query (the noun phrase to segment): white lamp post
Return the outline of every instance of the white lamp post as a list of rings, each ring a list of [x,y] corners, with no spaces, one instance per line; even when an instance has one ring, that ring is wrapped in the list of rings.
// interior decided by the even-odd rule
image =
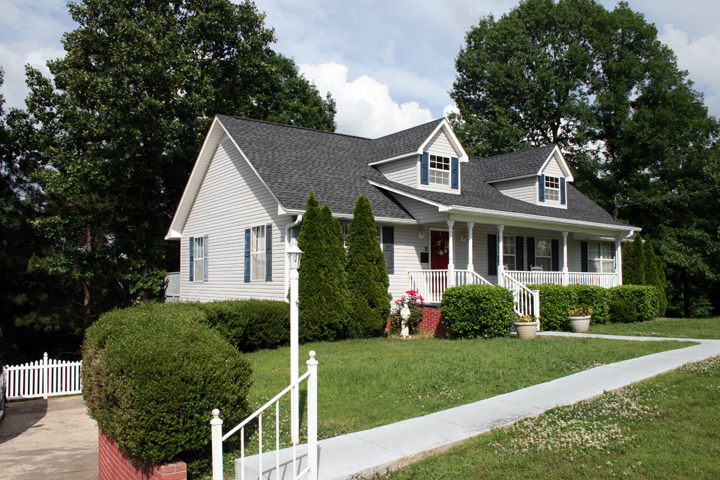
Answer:
[[[298,305],[299,275],[298,270],[303,252],[299,248],[294,241],[291,247],[287,251],[290,269],[289,275],[290,279],[290,363],[291,384],[296,382],[299,376],[298,357],[298,350],[299,310]],[[291,391],[291,440],[294,446],[299,443],[299,398],[297,385]]]

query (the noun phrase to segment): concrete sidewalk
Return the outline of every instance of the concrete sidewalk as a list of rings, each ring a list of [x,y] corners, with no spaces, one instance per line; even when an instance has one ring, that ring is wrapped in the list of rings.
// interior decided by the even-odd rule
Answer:
[[[318,442],[319,458],[318,476],[319,480],[331,480],[363,477],[397,468],[430,454],[440,452],[494,428],[509,425],[523,418],[535,416],[554,407],[576,403],[675,369],[684,364],[720,355],[720,340],[701,340],[544,332],[540,335],[592,337],[631,341],[650,341],[673,340],[701,343],[699,345],[655,354],[597,367],[548,382],[451,409],[396,423],[328,439]],[[279,476],[276,470],[276,453],[270,451],[262,456],[263,480],[292,478],[292,449],[281,450]],[[246,458],[245,480],[258,480],[258,455]],[[296,466],[298,473],[307,467],[307,445],[297,446],[298,462]],[[239,472],[239,459],[235,464]]]

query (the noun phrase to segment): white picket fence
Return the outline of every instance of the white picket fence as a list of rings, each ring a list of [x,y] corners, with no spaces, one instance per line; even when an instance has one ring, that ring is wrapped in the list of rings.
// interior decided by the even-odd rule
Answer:
[[[7,366],[4,369],[6,373],[6,397],[10,400],[17,399],[42,398],[46,399],[50,396],[77,394],[82,392],[81,371],[82,361],[73,362],[50,359],[45,352],[42,360],[27,363],[23,365]]]

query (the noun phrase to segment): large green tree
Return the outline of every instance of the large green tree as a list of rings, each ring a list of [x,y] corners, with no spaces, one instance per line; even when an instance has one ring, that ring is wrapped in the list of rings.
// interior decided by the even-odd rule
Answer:
[[[162,241],[213,115],[228,114],[334,131],[334,101],[322,98],[312,84],[299,74],[295,63],[270,49],[275,36],[251,1],[234,5],[228,0],[164,0],[148,2],[137,0],[88,0],[69,4],[70,13],[78,28],[62,36],[66,57],[48,63],[53,80],[28,67],[27,120],[20,128],[33,128],[24,140],[35,149],[37,160],[33,180],[41,188],[38,202],[42,213],[34,227],[54,242],[53,249],[38,265],[61,280],[74,283],[77,296],[72,299],[81,328],[87,326],[101,311],[127,302],[158,297],[165,269],[178,269],[178,244]]]
[[[352,219],[348,229],[347,243],[348,247],[347,260],[347,284],[350,295],[348,335],[353,338],[376,336],[382,334],[390,313],[389,278],[387,273],[384,255],[380,247],[372,208],[367,197],[362,194],[357,200]]]
[[[699,247],[688,253],[677,247],[686,244],[678,235],[692,232],[692,237],[706,244],[705,252],[716,251],[720,238],[709,208],[697,208],[695,193],[717,187],[720,124],[708,114],[701,95],[678,67],[673,52],[657,39],[657,29],[623,2],[610,12],[593,0],[526,0],[501,18],[485,17],[467,33],[466,44],[455,61],[458,73],[451,95],[460,110],[453,120],[458,135],[472,155],[491,155],[555,143],[560,146],[573,171],[577,187],[610,212],[617,211],[621,220],[638,225],[653,236],[666,263],[673,257],[676,267],[669,280],[692,282],[700,278],[709,283],[714,276],[702,272],[704,267],[714,269],[712,261]],[[717,198],[709,194],[704,199]],[[703,258],[701,269],[698,256]]]

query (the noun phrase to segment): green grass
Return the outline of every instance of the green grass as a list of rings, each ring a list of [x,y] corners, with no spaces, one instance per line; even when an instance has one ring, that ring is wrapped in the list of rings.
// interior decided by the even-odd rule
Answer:
[[[624,324],[620,323],[612,324],[592,324],[588,333],[617,335],[665,337],[705,339],[720,339],[720,316],[687,319],[683,318],[660,318],[653,321]]]
[[[539,338],[526,342],[515,338],[500,338],[489,340],[390,339],[386,338],[305,344],[300,347],[300,373],[306,372],[305,361],[310,350],[316,350],[318,363],[319,438],[326,438],[383,425],[469,403],[558,378],[595,366],[687,346],[676,342],[620,342],[609,340],[569,338]],[[257,351],[246,356],[253,366],[253,383],[249,399],[254,408],[259,407],[289,384],[289,348]],[[263,442],[274,445],[274,406],[265,417],[264,430],[272,435]],[[287,401],[281,403],[281,424],[283,444],[287,441],[288,412]],[[258,449],[252,432],[248,437],[248,452]],[[301,410],[304,410],[305,389],[303,385],[301,392]]]
[[[603,396],[594,400],[552,410],[536,418],[524,420],[506,429],[497,429],[441,454],[429,457],[383,477],[395,480],[454,479],[603,479],[611,477],[646,479],[720,479],[720,444],[717,433],[720,429],[720,357],[714,357]]]

